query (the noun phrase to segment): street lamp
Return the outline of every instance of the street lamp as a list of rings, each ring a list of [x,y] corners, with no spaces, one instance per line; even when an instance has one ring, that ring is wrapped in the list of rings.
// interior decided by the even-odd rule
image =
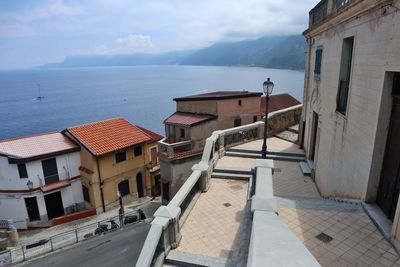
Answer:
[[[267,144],[266,140],[267,136],[268,116],[268,109],[269,95],[271,95],[273,90],[274,84],[271,80],[270,82],[270,78],[267,78],[267,82],[266,80],[263,84],[263,90],[266,96],[265,113],[264,132],[264,137],[262,149],[262,158],[265,159],[266,159],[267,149]]]

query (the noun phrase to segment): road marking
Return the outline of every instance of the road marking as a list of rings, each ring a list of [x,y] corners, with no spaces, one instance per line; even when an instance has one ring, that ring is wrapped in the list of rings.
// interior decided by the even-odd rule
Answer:
[[[91,251],[93,249],[105,244],[111,242],[111,240],[107,240],[103,242],[98,244],[98,245],[95,246],[87,249],[87,251]]]

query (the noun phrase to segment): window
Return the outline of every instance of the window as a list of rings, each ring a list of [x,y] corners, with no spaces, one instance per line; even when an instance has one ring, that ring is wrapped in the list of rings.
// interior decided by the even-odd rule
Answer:
[[[28,176],[26,166],[25,164],[18,164],[18,170],[20,178],[28,178]]]
[[[58,171],[57,167],[56,158],[50,158],[52,159],[43,160],[42,162],[42,166],[45,182],[45,184],[49,184],[51,183],[58,182],[59,180]]]
[[[257,116],[253,116],[253,123],[256,122],[257,122]]]
[[[180,138],[185,138],[185,130],[181,128],[180,131]]]
[[[115,155],[115,162],[118,163],[126,160],[126,151],[120,151],[122,152],[117,152]]]
[[[236,118],[234,121],[234,127],[242,126],[241,125],[241,118]]]
[[[240,100],[238,100],[238,106],[241,106],[242,105],[242,101]]]
[[[337,111],[346,116],[348,98],[349,88],[351,75],[352,59],[353,49],[354,37],[344,38],[343,42],[341,59],[340,72],[338,91],[337,98]]]
[[[123,197],[130,194],[129,184],[129,180],[125,180],[121,182],[118,185],[118,189],[121,197]]]
[[[134,147],[134,155],[135,157],[138,156],[142,155],[142,147],[141,146],[138,146]]]
[[[317,46],[317,48],[315,54],[315,58],[314,75],[314,80],[315,80],[319,81],[320,79],[321,72],[322,54],[323,50],[322,46]]]

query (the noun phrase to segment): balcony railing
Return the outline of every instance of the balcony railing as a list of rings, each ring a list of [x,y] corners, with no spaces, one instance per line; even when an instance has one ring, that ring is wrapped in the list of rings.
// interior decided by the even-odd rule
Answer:
[[[191,140],[183,141],[175,143],[168,143],[166,137],[158,142],[160,156],[166,158],[171,159],[185,156],[194,154],[198,154],[202,152],[202,149],[198,148],[196,150],[195,143],[195,142]]]
[[[321,0],[309,13],[309,26],[310,28],[315,25],[319,24],[324,21],[329,17],[334,14],[344,9],[351,4],[354,0]]]
[[[54,183],[59,181],[59,176],[58,174],[54,174],[49,176],[44,177],[44,180],[46,185],[49,184]]]

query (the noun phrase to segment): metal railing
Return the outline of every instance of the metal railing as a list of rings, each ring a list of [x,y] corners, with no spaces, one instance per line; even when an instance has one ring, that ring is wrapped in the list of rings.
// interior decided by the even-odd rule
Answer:
[[[26,260],[31,259],[46,253],[52,252],[58,249],[81,242],[95,236],[94,232],[97,227],[99,223],[106,223],[111,220],[113,220],[119,224],[119,216],[117,215],[106,219],[97,221],[97,222],[80,227],[41,239],[37,240],[24,244],[19,247],[15,247],[10,249],[13,264],[22,262]],[[137,214],[137,210],[125,213],[125,217],[126,216]],[[140,222],[139,219],[134,223],[128,225],[132,225]]]
[[[309,27],[311,27],[320,23],[324,21],[330,16],[344,9],[351,4],[354,0],[321,0],[309,13]]]

